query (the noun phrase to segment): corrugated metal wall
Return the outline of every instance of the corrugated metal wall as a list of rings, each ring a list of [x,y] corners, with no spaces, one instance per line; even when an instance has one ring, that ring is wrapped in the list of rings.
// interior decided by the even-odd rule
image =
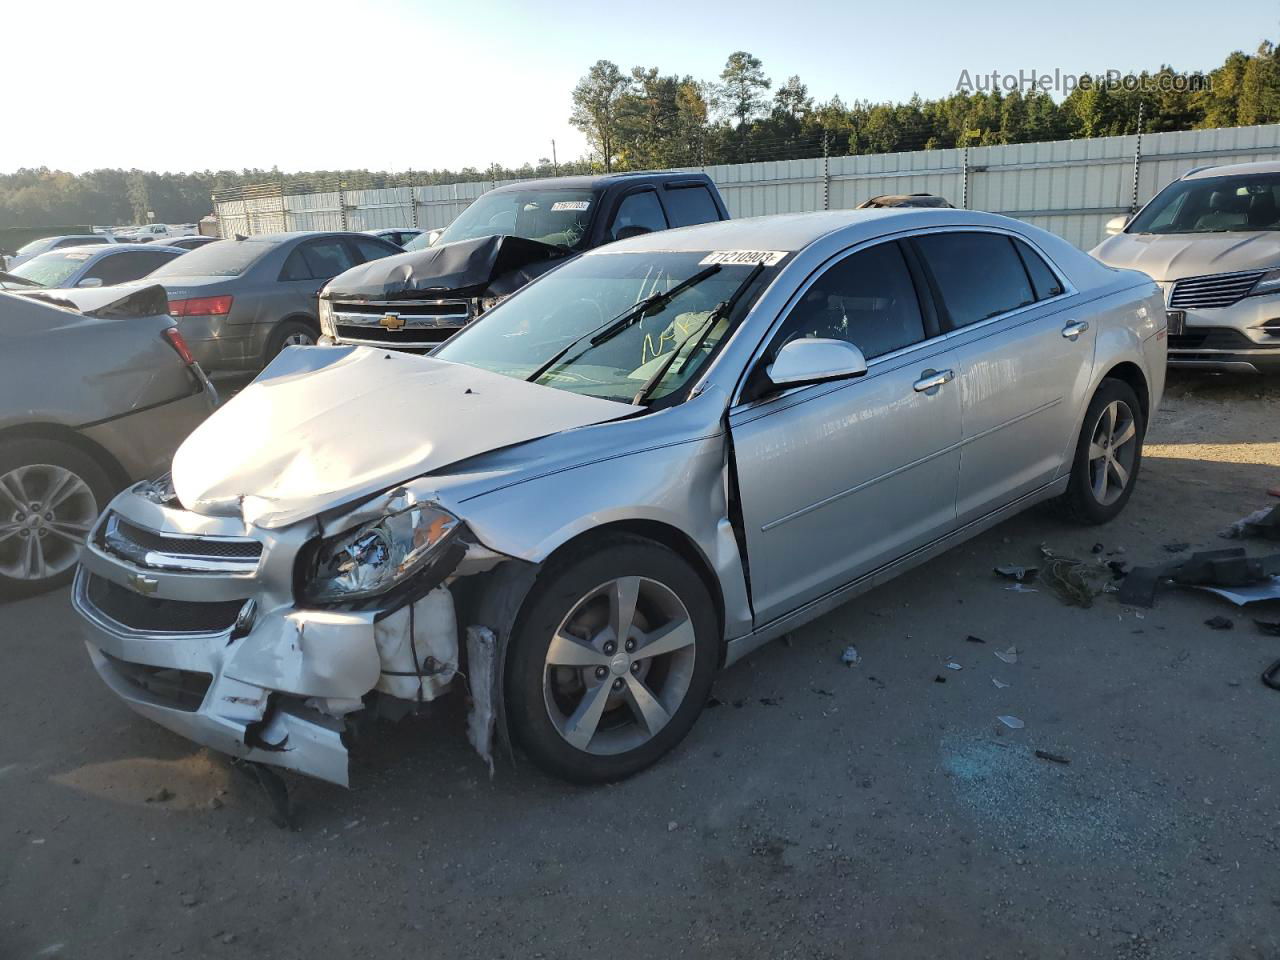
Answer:
[[[1107,218],[1129,211],[1135,199],[1140,206],[1170,181],[1194,166],[1280,158],[1280,125],[1261,126],[959,149],[710,166],[704,169],[718,185],[733,218],[851,207],[882,194],[925,192],[942,195],[955,205],[1004,214],[1031,222],[1088,250],[1102,239]],[[429,229],[444,226],[493,184],[481,182],[214,201],[223,236],[260,234],[285,230],[360,230],[399,226]]]

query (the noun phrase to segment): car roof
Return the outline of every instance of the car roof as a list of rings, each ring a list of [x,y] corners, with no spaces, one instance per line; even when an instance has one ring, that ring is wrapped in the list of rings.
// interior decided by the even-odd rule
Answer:
[[[278,233],[250,235],[236,242],[248,242],[276,244],[302,239],[326,237],[357,237],[366,236],[366,234],[354,231],[294,231]]]
[[[1273,174],[1280,173],[1280,161],[1256,161],[1250,162],[1205,167],[1196,169],[1184,175],[1182,179],[1204,179],[1227,176],[1258,174]]]
[[[696,171],[677,172],[669,171],[635,171],[614,174],[570,176],[519,181],[500,185],[488,192],[501,192],[520,191],[532,189],[602,189],[608,186],[638,180],[649,182],[694,181],[706,182],[709,178],[704,174]]]
[[[155,243],[117,243],[113,244],[97,244],[61,247],[39,255],[60,254],[71,252],[91,253],[97,255],[117,254],[122,252],[143,251],[149,252],[156,251],[182,253],[188,252],[183,249]]]
[[[587,252],[584,256],[607,255],[611,253],[653,251],[765,250],[795,252],[832,233],[859,227],[868,239],[890,233],[933,226],[1026,226],[999,215],[961,209],[900,207],[856,210],[825,211],[767,216],[715,222],[651,233],[630,239],[617,241]]]

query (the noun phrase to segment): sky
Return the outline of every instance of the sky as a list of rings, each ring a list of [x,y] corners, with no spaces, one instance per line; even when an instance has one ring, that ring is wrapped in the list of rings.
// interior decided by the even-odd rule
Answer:
[[[745,49],[761,59],[775,86],[797,73],[815,97],[897,101],[950,95],[963,71],[976,73],[1136,71],[1167,64],[1184,71],[1212,69],[1232,50],[1254,51],[1263,38],[1280,39],[1280,2],[1233,0],[1206,17],[1202,0],[1168,0],[1158,5],[1091,0],[1059,5],[966,4],[917,0],[912,4],[754,0],[707,4],[661,0],[633,3],[435,2],[431,0],[307,0],[161,0],[60,0],[53,8],[27,0],[13,0],[0,19],[8,121],[0,134],[0,173],[39,165],[78,173],[101,166],[176,171],[280,167],[283,171],[360,168],[395,171],[532,162],[550,155],[554,138],[559,159],[576,159],[586,152],[585,138],[568,124],[572,87],[597,59],[714,80],[731,51]]]

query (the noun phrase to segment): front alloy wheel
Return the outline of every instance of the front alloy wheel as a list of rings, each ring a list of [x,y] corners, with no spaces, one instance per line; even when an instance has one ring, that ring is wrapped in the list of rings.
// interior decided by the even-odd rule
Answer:
[[[504,694],[511,733],[540,768],[574,782],[603,782],[627,777],[656,761],[684,737],[704,706],[718,662],[720,633],[715,609],[701,577],[683,558],[661,544],[628,535],[603,535],[543,569],[523,607],[511,639],[504,677]]]

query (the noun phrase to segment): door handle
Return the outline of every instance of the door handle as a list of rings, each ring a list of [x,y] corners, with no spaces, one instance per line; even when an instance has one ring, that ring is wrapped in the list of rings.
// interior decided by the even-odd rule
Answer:
[[[1085,321],[1070,322],[1063,328],[1062,333],[1063,337],[1074,342],[1085,332],[1089,329],[1089,323]]]
[[[913,384],[913,389],[917,392],[927,392],[943,386],[955,378],[952,370],[935,371],[930,369],[923,371],[922,377]]]

